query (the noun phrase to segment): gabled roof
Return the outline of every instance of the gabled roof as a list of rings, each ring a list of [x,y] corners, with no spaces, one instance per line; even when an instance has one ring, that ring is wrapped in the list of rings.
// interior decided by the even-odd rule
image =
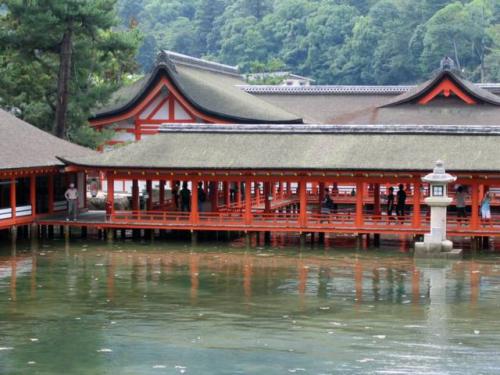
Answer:
[[[102,119],[123,114],[132,109],[146,97],[151,89],[164,77],[168,79],[192,107],[205,114],[228,122],[249,123],[302,123],[302,119],[284,110],[239,89],[235,86],[244,83],[236,68],[166,51],[162,55],[152,72],[133,84],[122,88],[115,93],[106,107],[100,109],[89,120]]]
[[[454,83],[459,89],[480,103],[485,103],[493,105],[500,106],[500,97],[478,86],[473,83],[462,78],[457,74],[450,70],[441,70],[435,77],[398,96],[393,98],[380,107],[386,107],[415,102],[429,93],[442,82],[447,79]]]
[[[60,166],[64,164],[55,156],[76,157],[90,156],[96,154],[96,152],[56,137],[21,120],[9,113],[0,109],[0,170],[11,169],[18,169],[38,167],[47,167]]]
[[[439,127],[425,131],[420,128],[413,132],[408,126],[401,133],[390,129],[379,129],[378,133],[364,133],[365,128],[340,126],[317,132],[308,132],[305,126],[299,125],[301,131],[294,131],[295,125],[288,125],[285,132],[269,129],[256,130],[257,125],[248,131],[244,125],[224,125],[224,132],[208,125],[197,124],[197,129],[193,124],[193,132],[187,132],[184,126],[178,128],[166,126],[164,132],[143,140],[94,157],[82,158],[66,158],[68,164],[100,168],[130,168],[176,170],[194,169],[211,170],[329,170],[428,171],[436,160],[445,160],[448,169],[455,171],[481,171],[500,172],[500,153],[498,128],[477,130],[476,134],[455,134],[456,128],[450,128],[446,133]]]

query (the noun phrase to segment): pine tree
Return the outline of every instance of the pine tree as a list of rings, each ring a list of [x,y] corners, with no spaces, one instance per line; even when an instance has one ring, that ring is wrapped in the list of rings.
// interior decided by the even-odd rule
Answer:
[[[45,88],[44,95],[53,111],[53,132],[57,137],[68,138],[68,110],[72,94],[76,94],[74,89],[84,89],[93,86],[99,73],[110,75],[108,69],[118,68],[123,73],[123,62],[130,61],[126,56],[135,53],[136,44],[130,34],[124,33],[117,34],[109,30],[117,21],[114,12],[115,0],[2,0],[0,4],[8,11],[1,20],[0,39],[3,49],[4,67],[8,66],[9,58],[15,58],[28,64],[37,64],[45,73],[54,78],[55,87],[50,85]],[[112,61],[113,55],[126,59],[122,62]],[[8,101],[9,97],[1,97]]]

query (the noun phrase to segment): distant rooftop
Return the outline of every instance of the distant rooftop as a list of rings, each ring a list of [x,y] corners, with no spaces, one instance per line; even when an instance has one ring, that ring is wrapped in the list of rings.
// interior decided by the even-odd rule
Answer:
[[[337,94],[341,95],[352,94],[360,95],[364,94],[369,95],[397,95],[405,93],[415,88],[417,85],[381,85],[377,86],[373,85],[325,85],[303,86],[289,86],[267,85],[240,85],[239,88],[246,92],[254,94],[274,94],[307,95]],[[490,92],[496,94],[500,94],[500,83],[478,83],[477,86]]]

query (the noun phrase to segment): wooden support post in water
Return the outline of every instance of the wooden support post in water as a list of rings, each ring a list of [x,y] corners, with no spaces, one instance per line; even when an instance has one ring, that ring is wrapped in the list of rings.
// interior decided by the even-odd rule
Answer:
[[[191,242],[192,246],[196,246],[198,243],[198,232],[194,230],[191,230]]]
[[[301,232],[299,236],[300,246],[300,250],[303,250],[305,248],[306,242],[306,233],[302,232]]]
[[[112,244],[113,242],[113,229],[109,228],[105,230],[106,234],[106,239],[109,244]]]

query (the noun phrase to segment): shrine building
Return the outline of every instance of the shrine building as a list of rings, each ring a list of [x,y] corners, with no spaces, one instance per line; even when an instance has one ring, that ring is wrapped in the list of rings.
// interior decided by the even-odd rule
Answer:
[[[448,187],[452,198],[458,185],[466,191],[467,216],[459,218],[455,200],[448,210],[448,233],[452,236],[483,238],[500,237],[500,84],[473,84],[451,69],[440,69],[426,82],[416,86],[259,86],[246,84],[238,68],[164,51],[150,74],[118,90],[108,103],[102,103],[89,120],[94,129],[113,129],[115,135],[104,147],[104,153],[92,154],[78,147],[73,153],[65,143],[53,147],[54,170],[66,176],[102,175],[107,203],[106,210],[82,212],[77,221],[66,223],[64,213],[55,213],[36,219],[42,227],[61,226],[105,229],[110,233],[146,230],[153,234],[165,231],[189,231],[195,236],[198,231],[267,232],[294,232],[304,236],[317,233],[323,236],[337,234],[419,236],[429,231],[429,211],[423,200],[429,195],[429,186],[420,179],[433,168],[436,160],[443,160],[448,172],[457,177],[456,185]],[[397,212],[388,206],[390,190],[405,192],[406,200]],[[487,192],[491,198],[491,218],[481,217],[479,207]],[[130,208],[117,208],[115,198],[117,192],[130,196]],[[333,206],[325,210],[325,195],[332,197]],[[188,190],[187,195],[179,192],[183,187]]]

